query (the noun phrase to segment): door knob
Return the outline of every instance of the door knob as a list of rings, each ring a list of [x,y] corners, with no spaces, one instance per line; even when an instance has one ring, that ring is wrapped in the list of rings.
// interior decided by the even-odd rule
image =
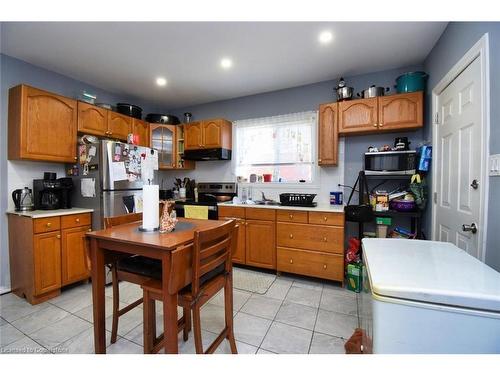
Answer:
[[[471,184],[470,186],[474,189],[476,189],[474,190],[478,189],[478,181],[475,179],[474,179]]]
[[[473,223],[470,225],[463,224],[462,226],[462,230],[465,232],[472,232],[474,235],[477,231],[477,227],[475,223]]]

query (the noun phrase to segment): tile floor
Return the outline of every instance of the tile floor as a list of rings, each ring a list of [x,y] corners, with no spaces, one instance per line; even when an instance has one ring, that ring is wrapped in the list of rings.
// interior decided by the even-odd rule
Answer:
[[[249,354],[296,353],[344,353],[344,342],[358,325],[358,303],[356,294],[340,288],[338,284],[286,275],[279,277],[264,295],[234,289],[235,336],[239,353]],[[0,295],[0,353],[93,353],[92,305],[90,284],[83,284],[64,291],[60,296],[44,303],[34,306],[12,294]],[[143,353],[142,318],[142,308],[136,308],[120,318],[117,343],[109,346],[110,332],[107,332],[108,353]],[[221,330],[224,324],[222,291],[206,304],[202,310],[203,341],[205,349]],[[138,286],[123,282],[120,286],[120,301],[125,304],[141,297],[141,290]],[[109,286],[106,291],[106,328],[110,331],[111,319],[112,292]],[[190,339],[185,343],[179,335],[179,353],[194,353],[194,342],[191,334]],[[229,344],[225,342],[218,348],[217,353],[230,353]],[[162,316],[158,315],[158,329],[162,330]]]

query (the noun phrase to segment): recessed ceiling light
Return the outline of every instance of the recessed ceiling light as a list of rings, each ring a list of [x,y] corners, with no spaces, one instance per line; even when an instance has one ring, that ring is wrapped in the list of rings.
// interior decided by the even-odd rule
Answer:
[[[320,43],[325,44],[327,44],[331,42],[333,38],[333,34],[329,31],[324,31],[320,33],[318,38]]]
[[[167,80],[166,79],[162,77],[158,77],[156,80],[156,84],[159,86],[166,86],[167,82]]]
[[[221,58],[220,64],[222,68],[227,69],[231,68],[233,64],[232,60],[229,58],[223,58],[222,60]]]

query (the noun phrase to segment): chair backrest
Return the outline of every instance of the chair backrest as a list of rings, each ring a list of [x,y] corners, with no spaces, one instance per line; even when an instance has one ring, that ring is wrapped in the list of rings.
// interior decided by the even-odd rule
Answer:
[[[196,231],[194,235],[194,242],[192,260],[192,292],[194,295],[198,294],[200,287],[200,278],[209,272],[214,270],[218,267],[223,264],[226,272],[231,272],[232,266],[232,262],[231,257],[234,249],[237,243],[237,228],[235,220],[231,220],[215,228],[206,230]]]
[[[140,221],[142,220],[142,213],[130,213],[128,214],[111,217],[104,218],[104,222],[105,228],[110,228],[116,226],[130,223]]]

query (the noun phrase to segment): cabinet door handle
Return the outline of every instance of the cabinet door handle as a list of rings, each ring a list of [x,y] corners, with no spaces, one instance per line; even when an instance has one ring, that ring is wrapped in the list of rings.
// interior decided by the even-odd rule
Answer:
[[[327,242],[327,237],[323,237],[323,242]]]
[[[293,239],[293,234],[289,234],[289,238],[292,239]]]
[[[77,161],[78,159],[77,155],[76,157],[75,155],[74,160]]]
[[[80,223],[80,219],[78,218],[76,218],[75,221],[76,223]]]
[[[324,216],[323,219],[325,222],[328,220],[327,216]]]
[[[289,218],[292,219],[293,219],[293,214],[289,214]]]
[[[290,264],[293,264],[293,259],[290,259]]]
[[[88,228],[87,231],[90,232],[93,230],[90,228]]]
[[[374,122],[373,127],[377,127],[377,123],[375,123]]]
[[[46,227],[49,228],[53,225],[51,224],[53,223],[49,222],[47,224],[46,222]]]
[[[323,269],[327,270],[325,269],[327,269],[327,265],[325,263],[323,266]]]
[[[61,235],[59,234],[55,236],[57,237],[55,238],[60,239],[61,237]]]
[[[383,127],[383,123],[379,123],[378,125],[379,127]]]
[[[317,161],[321,163],[322,161],[322,159],[317,159],[319,160]]]

